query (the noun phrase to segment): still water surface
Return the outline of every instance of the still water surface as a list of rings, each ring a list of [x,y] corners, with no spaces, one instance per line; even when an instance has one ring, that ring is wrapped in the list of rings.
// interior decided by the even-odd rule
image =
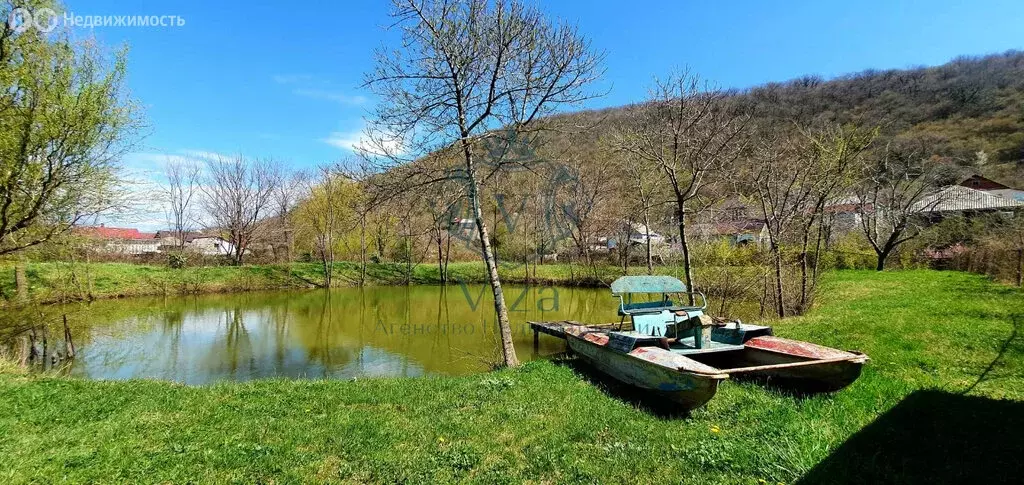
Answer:
[[[48,312],[68,312],[78,356],[64,372],[76,376],[99,379],[154,378],[193,384],[275,377],[298,378],[349,378],[383,376],[454,375],[483,371],[498,358],[498,342],[489,287],[456,285],[446,288],[427,286],[359,288],[296,292],[266,292],[102,301],[84,305],[51,308]],[[521,361],[542,358],[564,351],[564,342],[542,335],[536,350],[527,320],[576,320],[584,322],[617,322],[616,303],[608,289],[537,287],[505,288],[517,351]]]

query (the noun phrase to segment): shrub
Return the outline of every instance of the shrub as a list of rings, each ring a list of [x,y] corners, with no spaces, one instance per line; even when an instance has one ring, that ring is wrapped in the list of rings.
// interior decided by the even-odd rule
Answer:
[[[856,233],[850,233],[840,238],[835,242],[830,250],[822,254],[821,268],[834,269],[874,269],[877,263],[877,257],[874,251],[867,245],[863,235]]]
[[[187,256],[183,253],[179,252],[175,252],[167,254],[167,263],[170,268],[179,269],[183,268],[187,266],[188,260]]]

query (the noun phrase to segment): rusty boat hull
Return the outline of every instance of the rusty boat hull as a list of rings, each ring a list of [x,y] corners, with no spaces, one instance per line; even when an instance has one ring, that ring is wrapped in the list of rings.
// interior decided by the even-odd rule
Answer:
[[[858,379],[864,366],[870,359],[863,353],[836,349],[816,344],[773,336],[770,327],[733,322],[725,326],[716,326],[708,337],[698,343],[693,335],[675,338],[652,335],[644,331],[618,330],[616,324],[590,325],[572,321],[555,322],[529,322],[535,333],[535,344],[540,333],[566,339],[569,350],[598,371],[622,383],[663,396],[687,410],[698,408],[714,397],[721,382],[728,378],[760,381],[769,385],[804,392],[834,392],[847,387]]]
[[[660,347],[639,347],[625,353],[610,346],[608,335],[602,332],[592,331],[582,327],[567,328],[566,338],[569,348],[577,355],[599,371],[625,384],[657,394],[671,400],[685,410],[699,408],[715,396],[720,382],[728,377],[725,373]]]
[[[763,381],[774,386],[809,392],[835,392],[848,386],[858,379],[864,366],[869,359],[863,353],[839,350],[815,344],[772,336],[755,338],[745,343],[743,361],[753,365],[737,368],[723,369],[733,378]]]
[[[717,369],[735,379],[755,380],[774,386],[809,392],[835,392],[853,383],[860,375],[863,367],[869,359],[866,355],[858,352],[844,351],[806,342],[771,336],[763,336],[750,339],[740,347],[688,356],[693,359]]]
[[[869,358],[862,353],[835,349],[815,344],[767,335],[751,338],[740,345],[728,345],[700,350],[678,348],[656,338],[644,345],[618,348],[613,339],[635,332],[616,332],[581,325],[564,327],[569,349],[599,371],[623,383],[664,396],[688,410],[698,408],[714,397],[721,382],[728,378],[759,381],[769,385],[804,392],[835,392],[855,382]]]

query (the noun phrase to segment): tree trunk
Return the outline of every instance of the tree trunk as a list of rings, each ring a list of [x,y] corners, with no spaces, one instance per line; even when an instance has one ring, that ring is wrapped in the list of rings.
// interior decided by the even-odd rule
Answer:
[[[90,254],[88,248],[86,248],[85,252],[85,263],[86,283],[87,301],[93,301],[95,300],[93,292],[93,281],[91,273],[91,269],[90,262],[91,264]]]
[[[776,291],[775,290],[775,295],[777,306],[777,313],[780,318],[785,318],[785,313],[784,290],[783,284],[782,267],[781,251],[778,245],[774,242],[772,242],[772,250],[774,258]]]
[[[407,235],[405,236],[406,256],[406,273],[405,277],[407,286],[412,283],[411,279],[412,273],[412,249],[410,240],[410,236],[408,234],[409,230],[407,227]]]
[[[286,228],[285,231],[286,255],[286,263],[290,269],[293,259],[293,242],[292,231],[290,228]]]
[[[651,245],[649,213],[646,209],[644,212],[645,238],[647,274],[652,276],[653,272],[652,249]]]
[[[1017,249],[1016,281],[1017,287],[1024,287],[1024,248],[1020,249]]]
[[[440,228],[437,228],[436,247],[437,245],[437,258],[438,262],[439,278],[441,284],[444,285],[446,284],[446,277],[445,273],[443,252],[442,237]]]
[[[366,254],[367,250],[366,237],[366,227],[365,214],[360,215],[360,274],[359,285],[364,287],[366,272]]]
[[[76,353],[71,333],[66,314],[63,317],[64,336],[65,342],[65,353],[68,358],[74,358]]]
[[[517,367],[519,363],[514,346],[507,308],[504,299],[496,260],[494,256],[489,238],[489,232],[485,223],[480,202],[479,188],[473,159],[468,143],[464,138],[463,145],[464,155],[467,165],[467,173],[469,181],[469,196],[475,221],[480,239],[482,256],[486,265],[488,280],[492,290],[497,321],[501,338],[501,346],[504,366]]]
[[[889,250],[883,250],[878,252],[877,253],[877,260],[876,271],[884,271],[885,262],[889,254]]]
[[[235,254],[235,258],[234,264],[237,266],[241,266],[243,263],[244,248],[240,238],[237,238],[234,244],[235,244],[234,250]]]
[[[28,300],[28,286],[26,272],[26,264],[24,260],[19,260],[15,268],[15,274],[16,296],[17,300],[22,302]]]
[[[825,235],[831,231],[830,224],[826,224],[823,218],[819,223],[819,227],[816,236],[816,242],[810,282],[810,295],[812,299],[811,303],[813,306],[813,299],[816,292],[820,266],[820,256],[822,248],[823,238],[823,231]],[[824,241],[827,247],[827,240]]]
[[[447,271],[450,259],[451,236],[449,233],[445,238],[445,253],[444,257],[443,266],[444,282],[446,283],[448,280],[448,275]]]
[[[22,367],[26,367],[30,364],[31,352],[30,347],[31,343],[28,335],[25,335],[19,338],[21,345],[20,347],[19,364]]]
[[[682,202],[680,200],[677,213],[679,221],[679,227],[680,241],[683,257],[685,284],[689,292],[695,291],[692,274],[691,260],[686,232],[685,217]],[[688,296],[689,305],[694,305],[694,298],[692,292]]]
[[[618,242],[617,249],[621,265],[622,265],[623,275],[629,275],[630,239],[629,237],[632,231],[632,219],[626,221],[626,226],[627,228],[624,234],[621,234],[620,241]]]
[[[766,271],[762,275],[762,291],[761,296],[759,300],[759,313],[758,318],[764,318],[766,304],[768,300],[768,275]]]
[[[808,298],[808,257],[809,235],[811,228],[811,224],[804,227],[800,257],[801,283],[801,292],[799,304],[799,313],[803,313],[805,311]]]
[[[321,257],[324,274],[324,278],[323,280],[325,288],[330,288],[332,284],[333,274],[333,256],[330,250],[327,249],[327,245],[326,241],[321,249]]]

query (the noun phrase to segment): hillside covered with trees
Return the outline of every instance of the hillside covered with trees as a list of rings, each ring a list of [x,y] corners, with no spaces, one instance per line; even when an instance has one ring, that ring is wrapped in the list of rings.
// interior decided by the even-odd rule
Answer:
[[[770,83],[746,89],[725,91],[737,102],[748,106],[759,124],[794,123],[806,125],[832,123],[877,126],[881,128],[878,143],[899,137],[925,139],[936,161],[949,163],[1016,187],[1024,186],[1024,51],[1010,51],[1000,54],[961,57],[940,66],[884,70],[870,70],[826,80],[818,76],[807,76],[783,82]],[[599,137],[636,106],[626,106],[566,115],[577,120],[581,126],[594,126],[592,136]]]

